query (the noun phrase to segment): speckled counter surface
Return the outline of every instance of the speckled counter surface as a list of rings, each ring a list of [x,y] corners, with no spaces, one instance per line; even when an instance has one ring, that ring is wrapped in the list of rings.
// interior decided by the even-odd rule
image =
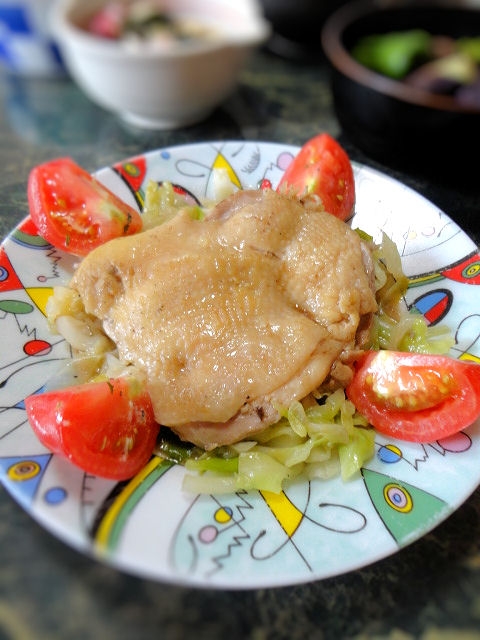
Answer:
[[[343,576],[288,588],[233,592],[189,589],[165,585],[125,575],[83,556],[61,543],[38,525],[0,488],[0,640],[90,640],[142,640],[148,638],[213,640],[226,638],[275,639],[384,639],[461,640],[480,638],[480,490],[476,491],[455,513],[428,535],[389,558]],[[480,190],[476,187],[457,187],[385,167],[366,158],[341,131],[333,111],[326,72],[321,63],[300,66],[260,52],[252,61],[234,95],[204,123],[179,131],[149,132],[132,129],[93,105],[68,79],[52,81],[24,81],[13,78],[0,78],[0,230],[3,238],[27,212],[25,185],[31,166],[60,155],[70,155],[90,171],[149,149],[198,141],[246,138],[299,144],[322,129],[339,138],[352,158],[393,175],[426,196],[456,220],[478,243],[480,236]]]

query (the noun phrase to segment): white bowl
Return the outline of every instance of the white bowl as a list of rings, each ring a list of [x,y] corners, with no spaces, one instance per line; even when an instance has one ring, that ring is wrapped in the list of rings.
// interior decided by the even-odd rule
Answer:
[[[178,43],[167,50],[160,50],[145,43],[133,47],[120,40],[110,40],[92,35],[83,28],[89,16],[104,4],[104,0],[58,0],[53,7],[51,15],[51,27],[70,75],[90,98],[102,107],[139,126],[160,129],[172,129],[195,123],[203,119],[232,92],[237,83],[239,75],[252,51],[267,39],[271,30],[255,0],[164,0],[163,9],[170,14],[187,16],[204,22],[220,34],[218,38],[187,43]]]

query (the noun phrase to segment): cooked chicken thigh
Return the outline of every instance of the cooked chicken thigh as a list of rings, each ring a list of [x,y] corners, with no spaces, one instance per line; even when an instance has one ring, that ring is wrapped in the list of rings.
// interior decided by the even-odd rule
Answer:
[[[188,209],[182,210],[170,222],[136,235],[114,240],[91,252],[80,264],[70,285],[79,292],[87,311],[101,319],[106,334],[116,343],[120,358],[145,370],[157,422],[172,428],[182,438],[209,449],[219,445],[236,442],[278,420],[277,406],[287,406],[294,400],[301,400],[323,383],[342,354],[356,346],[357,332],[376,309],[369,256],[356,232],[328,213],[303,206],[298,200],[272,191],[240,191],[220,203],[203,222],[192,218]]]

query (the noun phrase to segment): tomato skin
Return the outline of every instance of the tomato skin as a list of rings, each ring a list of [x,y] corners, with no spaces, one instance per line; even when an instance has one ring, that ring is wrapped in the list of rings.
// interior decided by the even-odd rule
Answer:
[[[352,382],[346,387],[346,395],[376,430],[386,435],[403,440],[418,442],[430,442],[447,437],[473,424],[480,415],[480,365],[442,356],[386,351],[388,352],[366,352],[355,362],[355,372]],[[405,380],[410,371],[419,377],[426,386],[419,385],[418,390],[421,408],[417,411],[409,407],[393,409],[391,400],[396,393],[401,397]],[[375,382],[381,374],[382,369],[389,371],[388,402],[374,392]],[[441,379],[450,380],[442,400],[437,389],[433,389],[432,372],[438,372]],[[427,406],[426,397],[431,389],[433,406]],[[411,394],[415,397],[415,389],[410,389]]]
[[[75,255],[84,256],[97,246],[111,239],[140,231],[142,227],[142,218],[138,211],[129,206],[70,158],[66,157],[56,159],[34,167],[29,174],[27,190],[28,200],[31,217],[42,237],[57,248]]]
[[[86,472],[103,477],[118,480],[129,479],[144,467],[151,456],[160,427],[155,421],[151,401],[147,392],[137,388],[139,383],[123,377],[101,382],[87,383],[27,397],[25,403],[28,418],[31,426],[40,441],[50,450],[65,457]]]
[[[305,143],[284,173],[277,188],[278,190],[289,189],[294,189],[300,199],[306,195],[315,194],[321,198],[326,211],[345,221],[352,216],[355,202],[355,185],[352,165],[346,152],[329,134],[321,133]]]

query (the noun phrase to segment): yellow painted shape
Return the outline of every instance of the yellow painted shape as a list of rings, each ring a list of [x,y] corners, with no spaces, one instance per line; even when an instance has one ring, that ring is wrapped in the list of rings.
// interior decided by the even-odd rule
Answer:
[[[414,276],[409,278],[410,286],[417,286],[430,283],[428,282],[434,282],[438,280],[444,279],[444,277],[440,272],[436,272],[422,276]]]
[[[223,508],[221,508],[216,511],[215,516],[215,520],[221,524],[225,524],[231,520],[232,518],[231,514]]]
[[[261,494],[277,520],[289,537],[291,538],[301,523],[303,518],[303,514],[290,500],[283,491],[278,494],[267,491],[260,491]]]
[[[138,487],[152,471],[162,462],[162,458],[158,457],[154,457],[148,463],[126,486],[116,498],[103,517],[95,538],[97,544],[104,547],[108,544],[110,533],[117,519],[125,504]]]
[[[227,160],[223,155],[219,153],[215,159],[212,168],[215,169],[226,169],[232,183],[239,188],[241,188],[241,184],[239,179],[237,175],[230,164]]]
[[[53,287],[29,287],[25,289],[25,290],[33,302],[42,313],[46,316],[46,307],[47,301],[53,293]]]
[[[384,448],[394,453],[400,457],[402,457],[402,453],[401,449],[397,446],[392,444],[387,444]]]
[[[472,362],[480,364],[480,357],[474,355],[469,353],[463,353],[459,358],[459,360],[464,361]]]

